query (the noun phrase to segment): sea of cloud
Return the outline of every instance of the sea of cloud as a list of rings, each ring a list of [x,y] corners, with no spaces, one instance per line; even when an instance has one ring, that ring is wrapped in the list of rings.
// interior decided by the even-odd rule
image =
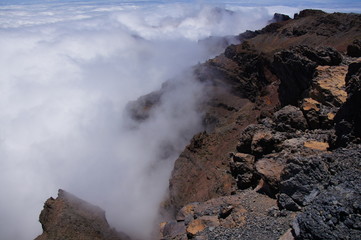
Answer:
[[[201,113],[196,107],[197,103],[204,98],[201,84],[195,82],[188,68],[220,53],[220,49],[198,41],[211,36],[235,35],[247,30],[261,29],[277,10],[291,15],[300,9],[289,7],[244,7],[237,4],[213,4],[181,2],[175,3],[110,1],[106,3],[99,1],[35,1],[23,3],[9,2],[0,4],[0,223],[0,240],[19,240],[35,238],[41,231],[38,216],[46,199],[51,196],[56,197],[59,187],[105,209],[111,225],[133,236],[148,239],[156,222],[159,203],[163,200],[174,161],[192,136],[201,129]],[[149,119],[135,128],[128,128],[129,118],[124,112],[127,103],[160,88],[162,83],[171,79],[177,79],[177,87],[162,97],[161,104],[152,113]]]

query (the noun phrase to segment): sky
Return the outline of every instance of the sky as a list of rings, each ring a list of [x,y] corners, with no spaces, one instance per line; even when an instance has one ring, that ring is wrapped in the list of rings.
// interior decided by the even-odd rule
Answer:
[[[223,52],[215,42],[198,41],[209,37],[236,35],[247,30],[256,30],[265,26],[275,11],[292,15],[304,8],[319,8],[329,11],[361,12],[360,1],[302,1],[302,5],[297,1],[86,1],[19,0],[15,1],[0,1],[0,216],[0,240],[32,239],[42,232],[38,217],[47,197],[56,197],[59,187],[105,209],[110,225],[133,236],[148,240],[158,220],[158,206],[167,194],[168,181],[175,160],[194,134],[202,130],[201,122],[202,112],[196,105],[205,98],[202,85],[194,80],[189,68]],[[140,124],[132,120],[125,109],[128,103],[143,95],[159,89],[166,80],[176,86],[162,96],[160,105],[155,108],[148,119]]]

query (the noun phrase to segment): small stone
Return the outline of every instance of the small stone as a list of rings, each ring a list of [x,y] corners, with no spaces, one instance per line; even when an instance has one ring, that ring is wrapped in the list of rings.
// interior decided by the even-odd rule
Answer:
[[[327,151],[328,147],[329,149],[329,144],[324,142],[314,141],[306,141],[308,142],[304,142],[304,147],[316,150],[323,151]]]
[[[278,204],[280,208],[285,209],[292,211],[300,211],[301,209],[301,207],[296,203],[287,195],[283,193],[281,193],[278,197]]]
[[[295,239],[292,233],[292,229],[288,229],[279,239],[280,240],[293,240]]]
[[[196,220],[191,221],[187,227],[186,231],[188,232],[186,233],[192,237],[203,231],[206,227],[202,220],[198,219],[194,219]]]
[[[334,113],[328,113],[327,116],[328,120],[332,121],[334,119],[335,115]]]
[[[303,99],[303,102],[301,108],[304,111],[308,111],[312,110],[319,111],[320,109],[320,103],[317,101],[311,98],[307,98]]]
[[[188,217],[193,215],[194,211],[194,209],[195,205],[193,204],[189,204],[185,206],[179,210],[176,216],[176,220],[179,221],[185,221]]]

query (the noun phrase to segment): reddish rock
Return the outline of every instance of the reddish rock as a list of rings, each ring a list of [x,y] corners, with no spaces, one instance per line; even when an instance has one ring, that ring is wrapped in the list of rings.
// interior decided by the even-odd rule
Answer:
[[[202,216],[190,222],[187,227],[187,234],[189,237],[193,237],[199,234],[207,228],[212,227],[216,227],[220,225],[218,218],[218,216]]]
[[[227,111],[226,115],[218,115],[222,127],[217,127],[215,131],[200,134],[195,136],[191,142],[176,161],[174,167],[170,181],[170,200],[172,205],[178,210],[188,203],[205,201],[212,198],[231,194],[236,188],[236,184],[234,178],[229,173],[229,152],[231,152],[236,148],[238,141],[238,135],[244,126],[256,121],[258,115],[258,111],[253,110],[254,104],[246,100],[240,98],[237,100],[246,104],[235,110],[227,110],[220,106],[210,107],[210,112],[220,112]]]
[[[305,142],[304,143],[304,147],[316,150],[323,151],[327,151],[329,147],[330,147],[328,143],[324,142],[314,141],[307,141]]]
[[[331,106],[340,107],[346,100],[347,94],[345,90],[345,79],[347,71],[347,66],[318,66],[316,70],[317,77],[313,78],[313,85],[309,92],[309,96],[314,99],[326,106]]]
[[[42,235],[38,236],[35,240],[61,240],[65,239],[72,240],[86,240],[90,239],[99,240],[125,240],[130,238],[110,227],[105,217],[105,212],[97,206],[90,204],[63,190],[59,190],[57,199],[50,198],[45,202],[44,207],[40,215],[40,221],[42,225],[43,231]]]
[[[252,139],[251,146],[251,150],[253,154],[257,156],[261,156],[270,153],[274,149],[275,145],[275,140],[271,131],[270,130],[266,130],[264,131],[259,131],[254,134]]]
[[[184,240],[188,239],[186,233],[186,228],[184,222],[180,222],[172,221],[170,222],[166,222],[162,224],[160,232],[161,232],[160,240],[161,239],[167,239],[180,240]]]
[[[321,125],[320,120],[320,111],[321,103],[311,98],[304,98],[302,102],[301,109],[307,121],[308,125],[310,129],[315,129],[320,128]]]
[[[281,159],[273,158],[262,158],[256,162],[255,167],[257,171],[257,173],[261,175],[264,180],[274,189],[278,189],[278,184],[280,181],[281,174],[285,166],[285,162],[282,162],[282,157]]]

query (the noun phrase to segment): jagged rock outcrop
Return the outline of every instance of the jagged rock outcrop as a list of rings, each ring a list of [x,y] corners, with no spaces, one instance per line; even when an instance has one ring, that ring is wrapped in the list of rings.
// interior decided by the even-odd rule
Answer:
[[[340,110],[337,114],[335,120],[337,123],[336,127],[339,143],[346,146],[350,142],[361,142],[361,62],[357,62],[349,65],[348,72],[346,78],[346,90],[348,94],[347,101],[342,106]]]
[[[281,22],[286,21],[292,19],[287,15],[279,13],[275,13],[272,20],[271,19],[271,23],[274,22],[278,23]]]
[[[289,104],[296,105],[298,100],[303,97],[306,90],[309,89],[313,81],[317,66],[333,66],[338,65],[343,61],[340,53],[331,48],[313,48],[302,45],[290,48],[289,50],[282,50],[274,55],[273,67],[277,75],[280,78],[281,82],[279,90],[281,103],[285,105]]]
[[[97,240],[130,240],[125,234],[117,232],[117,231],[109,226],[105,217],[105,212],[98,207],[86,202],[67,192],[60,189],[58,193],[58,197],[55,199],[51,197],[45,203],[39,219],[42,225],[43,231],[42,235],[38,236],[35,240],[90,240],[88,239]]]

